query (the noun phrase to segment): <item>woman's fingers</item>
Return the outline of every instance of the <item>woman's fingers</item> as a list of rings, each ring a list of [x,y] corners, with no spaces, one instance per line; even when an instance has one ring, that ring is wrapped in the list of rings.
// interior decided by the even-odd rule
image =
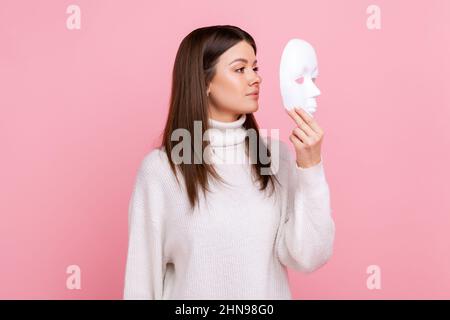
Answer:
[[[323,132],[323,131],[313,117],[307,113],[304,109],[300,108],[295,108],[294,110],[296,111],[309,126],[312,130],[319,134],[322,134]]]
[[[289,136],[289,140],[293,143],[296,148],[300,149],[304,147],[304,145],[301,141],[296,135],[292,134]]]
[[[312,136],[315,135],[315,132],[309,125],[301,116],[296,110],[295,108],[293,109],[288,111],[288,113],[295,122],[299,128],[303,129],[307,134]]]
[[[311,145],[313,142],[312,138],[305,133],[301,128],[297,127],[292,131],[292,134],[298,139],[306,146]]]

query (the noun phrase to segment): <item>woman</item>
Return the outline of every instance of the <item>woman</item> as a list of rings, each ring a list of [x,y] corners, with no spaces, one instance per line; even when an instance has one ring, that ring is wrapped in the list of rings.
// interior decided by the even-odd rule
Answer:
[[[262,80],[257,71],[255,41],[248,33],[234,26],[212,26],[196,29],[184,38],[179,47],[174,64],[170,107],[161,146],[145,156],[139,168],[129,208],[129,239],[124,292],[124,299],[291,299],[286,267],[303,272],[312,272],[326,263],[332,255],[335,227],[331,214],[329,190],[320,153],[323,131],[309,115],[302,111],[289,111],[296,126],[290,138],[296,150],[295,161],[284,142],[258,135],[250,140],[248,132],[258,132],[258,126],[253,114],[258,108],[258,94]]]

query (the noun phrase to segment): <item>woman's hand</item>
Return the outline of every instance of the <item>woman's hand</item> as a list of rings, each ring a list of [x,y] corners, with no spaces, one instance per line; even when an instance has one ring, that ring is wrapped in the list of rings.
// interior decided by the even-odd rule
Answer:
[[[324,133],[315,120],[306,112],[300,108],[294,108],[287,112],[295,122],[297,126],[292,130],[292,134],[288,137],[295,147],[296,153],[296,162],[299,167],[306,168],[316,165],[321,161],[321,144],[323,140]]]

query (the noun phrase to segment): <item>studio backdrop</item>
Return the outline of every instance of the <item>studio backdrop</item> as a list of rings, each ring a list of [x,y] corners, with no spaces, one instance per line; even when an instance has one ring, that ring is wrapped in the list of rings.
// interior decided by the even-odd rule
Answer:
[[[293,123],[284,111],[279,82],[280,61],[283,49],[291,38],[304,39],[314,47],[320,70],[316,83],[321,92],[314,117],[325,131],[322,154],[331,194],[331,203],[336,232],[333,257],[321,268],[311,275],[289,270],[289,284],[295,299],[450,299],[450,0],[395,1],[380,0],[304,1],[113,1],[1,0],[0,8],[0,299],[122,299],[128,238],[128,207],[137,169],[144,156],[159,143],[168,112],[173,63],[180,41],[195,28],[212,25],[236,25],[255,37],[261,82],[259,108],[255,115],[261,128],[280,130],[280,139],[287,142]]]

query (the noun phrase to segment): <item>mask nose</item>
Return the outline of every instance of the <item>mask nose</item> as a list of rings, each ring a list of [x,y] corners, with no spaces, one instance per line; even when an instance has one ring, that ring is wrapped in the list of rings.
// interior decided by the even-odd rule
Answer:
[[[316,97],[320,95],[321,93],[321,91],[319,89],[311,79],[310,92],[310,97]]]

